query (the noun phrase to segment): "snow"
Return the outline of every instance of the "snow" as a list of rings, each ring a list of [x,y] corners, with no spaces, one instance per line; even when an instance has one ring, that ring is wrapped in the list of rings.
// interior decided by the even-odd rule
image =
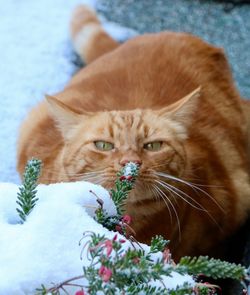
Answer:
[[[110,236],[114,236],[114,233],[109,232],[93,219],[94,211],[98,206],[95,195],[89,191],[92,191],[104,201],[104,208],[112,215],[117,212],[108,192],[101,187],[96,185],[84,182],[77,182],[75,183],[65,183],[46,185],[39,185],[37,196],[39,200],[31,214],[27,217],[27,221],[23,224],[19,224],[19,219],[16,210],[16,194],[18,190],[18,186],[13,184],[4,183],[0,185],[0,259],[0,294],[30,294],[43,283],[48,286],[52,282],[59,282],[63,280],[82,273],[82,264],[88,260],[81,261],[80,258],[81,247],[79,247],[79,242],[82,236],[85,231],[92,231]]]
[[[130,175],[132,176],[135,170],[136,172],[137,168],[137,167],[135,163],[131,162],[129,162],[125,167],[124,172],[124,176],[128,176]]]
[[[172,276],[162,276],[163,282],[164,280],[164,285],[168,287],[167,288],[171,290],[171,289],[175,289],[177,285],[182,286],[185,282],[190,284],[192,287],[194,284],[194,282],[189,275],[182,275],[178,273],[174,272],[172,272]],[[159,282],[155,281],[154,282],[150,282],[150,286],[154,287],[158,287],[160,285]]]
[[[53,184],[48,186],[44,185],[39,185],[37,194],[39,201],[25,223],[21,225],[16,209],[16,197],[20,180],[16,170],[16,145],[19,127],[29,109],[43,99],[45,93],[52,94],[62,89],[79,67],[74,63],[75,58],[68,31],[68,26],[72,10],[78,3],[85,3],[94,6],[98,3],[94,0],[52,0],[35,1],[31,0],[18,1],[14,0],[0,0],[0,50],[1,54],[0,73],[0,95],[1,99],[0,116],[0,229],[0,294],[34,294],[34,290],[44,284],[48,286],[52,282],[57,283],[82,273],[82,266],[87,263],[86,254],[80,261],[81,249],[79,242],[85,230],[103,234],[109,238],[113,237],[114,233],[104,228],[93,219],[94,210],[97,206],[96,197],[90,190],[103,199],[105,209],[112,215],[115,211],[114,205],[110,198],[109,193],[101,187],[86,182]],[[106,30],[118,40],[123,40],[137,34],[133,30],[127,29],[106,21],[102,18]],[[171,282],[181,284],[188,279],[192,283],[192,278],[174,276]]]
[[[0,294],[33,294],[35,289],[41,287],[41,284],[51,288],[51,282],[58,283],[72,277],[82,274],[82,266],[89,263],[85,251],[82,255],[82,260],[80,259],[82,247],[79,243],[83,234],[88,231],[103,234],[110,239],[114,238],[115,233],[109,231],[99,224],[93,219],[95,209],[98,207],[96,196],[102,199],[104,203],[104,209],[111,215],[115,214],[116,210],[108,192],[100,186],[85,182],[76,182],[74,183],[62,183],[47,185],[39,185],[37,195],[39,199],[35,207],[28,217],[25,223],[19,224],[20,220],[16,211],[16,197],[18,190],[18,185],[9,183],[0,183],[0,190],[0,290]],[[173,278],[167,277],[163,279],[169,288],[174,288],[177,284],[181,285],[186,281],[193,285],[193,280],[189,277],[173,273]],[[129,243],[127,242],[122,245],[126,249]],[[155,259],[159,257],[159,253],[156,253]],[[148,250],[147,246],[143,245],[144,249]],[[154,285],[160,283],[150,282]],[[72,289],[70,294],[74,294]],[[87,240],[84,239],[83,245]]]

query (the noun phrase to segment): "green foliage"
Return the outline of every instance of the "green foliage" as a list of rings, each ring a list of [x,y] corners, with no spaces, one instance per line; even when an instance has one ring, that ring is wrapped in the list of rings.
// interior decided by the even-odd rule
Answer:
[[[163,252],[167,245],[168,245],[169,241],[165,240],[162,236],[156,235],[158,236],[153,237],[151,241],[150,251],[153,253],[159,252]]]
[[[178,267],[187,273],[193,275],[204,274],[209,277],[216,279],[222,279],[229,278],[237,280],[242,280],[246,275],[246,270],[243,266],[228,262],[217,259],[209,258],[206,256],[202,256],[198,257],[182,257],[178,265]]]
[[[89,251],[91,258],[90,266],[84,268],[84,276],[88,279],[89,285],[88,290],[88,294],[96,294],[100,291],[104,291],[105,294],[120,294],[124,291],[124,294],[138,294],[140,291],[143,294],[152,294],[156,295],[161,294],[171,295],[192,294],[195,289],[196,294],[205,295],[214,294],[214,285],[198,284],[194,289],[187,283],[182,286],[178,286],[175,290],[169,290],[164,284],[162,280],[162,276],[171,276],[173,271],[182,274],[187,274],[195,276],[201,273],[208,277],[215,278],[228,278],[240,280],[246,277],[246,271],[244,267],[204,256],[196,257],[183,257],[178,264],[171,263],[167,262],[164,252],[167,241],[160,236],[153,238],[148,252],[142,249],[129,248],[125,250],[121,247],[121,242],[115,236],[112,241],[102,236],[91,233],[91,241],[89,245]],[[109,276],[107,280],[104,280],[99,270],[94,266],[100,265],[109,271]],[[162,282],[162,286],[156,287],[149,283],[155,281]],[[153,255],[160,251],[164,251],[156,260]]]
[[[184,295],[193,294],[193,291],[191,287],[190,289],[190,285],[186,284],[185,284],[181,287],[177,287],[176,290],[169,290],[163,287],[161,287],[149,286],[148,284],[144,284],[138,285],[133,284],[127,288],[127,292],[126,294],[132,295],[136,295],[140,293],[146,295]]]
[[[41,287],[36,289],[36,293],[34,294],[41,295],[46,295],[47,294],[47,290],[45,286],[42,284]]]
[[[95,220],[99,223],[103,225],[105,227],[110,230],[115,230],[115,226],[119,223],[120,219],[120,217],[116,215],[114,216],[109,216],[107,212],[101,207],[100,207],[96,210],[95,215]]]
[[[37,159],[31,159],[27,164],[25,168],[25,171],[23,177],[23,183],[19,190],[16,203],[20,206],[16,209],[22,221],[22,223],[25,222],[26,218],[30,213],[34,207],[38,199],[37,197],[36,199],[36,192],[37,182],[40,174],[41,168],[41,161]]]
[[[138,174],[139,167],[135,164],[130,162],[117,174],[117,178],[115,182],[115,188],[110,191],[112,199],[116,207],[117,211],[117,215],[113,216],[109,216],[105,210],[101,206],[96,210],[95,214],[95,218],[97,222],[101,224],[105,227],[110,230],[116,230],[116,226],[120,224],[124,211],[123,207],[128,195],[133,188],[136,178]]]
[[[117,211],[118,215],[122,215],[124,212],[124,204],[130,191],[133,189],[136,178],[138,174],[139,168],[135,163],[130,162],[118,173],[118,177],[115,182],[115,188],[111,190],[111,195],[117,209]]]
[[[229,278],[238,280],[249,279],[249,275],[244,267],[204,256],[196,257],[183,257],[177,265],[172,261],[170,251],[166,247],[169,242],[159,235],[152,239],[149,251],[146,251],[130,241],[131,245],[127,249],[121,245],[127,240],[119,239],[117,233],[111,240],[102,235],[88,232],[83,234],[83,239],[89,237],[83,248],[82,252],[86,250],[89,260],[88,266],[84,266],[82,275],[65,281],[47,290],[43,285],[38,294],[44,295],[50,293],[53,295],[61,295],[60,290],[65,293],[65,287],[69,285],[74,285],[83,288],[87,294],[94,295],[102,293],[109,295],[118,294],[135,295],[140,293],[147,295],[180,295],[195,294],[204,295],[215,294],[215,286],[207,284],[198,283],[193,287],[187,283],[170,290],[164,285],[163,276],[172,276],[173,272],[195,276],[201,274],[215,279],[220,278]],[[96,215],[95,219],[105,227],[114,231],[118,225],[122,229],[120,232],[126,236],[126,227],[130,222],[130,217],[127,215],[123,216],[124,212],[123,207],[129,193],[133,189],[138,173],[139,167],[133,163],[129,163],[119,172],[118,177],[115,183],[115,188],[111,190],[111,196],[117,208],[117,215],[113,216],[109,216],[102,206],[102,202],[99,202],[100,206],[96,211]],[[85,278],[88,282],[88,286],[83,286],[76,283],[79,278]],[[33,189],[33,198],[36,192]],[[156,281],[161,284],[154,285]]]
[[[172,271],[175,270],[175,266],[165,263],[164,256],[163,254],[156,259],[154,256],[158,247],[162,248],[167,243],[163,238],[159,236],[153,239],[149,252],[139,249],[129,248],[125,251],[122,247],[123,240],[118,240],[116,235],[111,241],[102,236],[91,233],[91,242],[89,243],[88,252],[91,258],[89,266],[83,268],[84,272],[84,276],[88,281],[88,294],[96,295],[100,291],[102,291],[106,294],[129,294],[138,294],[140,291],[143,294],[170,294],[174,295],[185,294],[191,294],[192,288],[190,285],[186,284],[183,286],[171,291],[166,288],[162,280],[162,275],[171,276]],[[156,287],[149,284],[149,282],[157,281],[155,280],[162,282],[162,286],[158,286]],[[101,273],[103,268],[107,273],[107,275]],[[99,268],[95,267],[100,264]]]

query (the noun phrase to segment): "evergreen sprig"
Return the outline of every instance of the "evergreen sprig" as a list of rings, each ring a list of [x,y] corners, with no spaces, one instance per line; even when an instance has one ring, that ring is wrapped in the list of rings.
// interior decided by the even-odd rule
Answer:
[[[126,289],[127,293],[125,294],[134,295],[140,294],[149,295],[183,295],[194,294],[192,288],[190,288],[190,285],[186,283],[184,283],[183,286],[177,286],[175,290],[169,290],[163,287],[157,287],[146,284],[137,285],[133,284]]]
[[[169,241],[165,240],[162,236],[158,235],[157,235],[151,239],[150,251],[153,253],[162,252],[163,252],[167,245],[168,245]]]
[[[124,213],[124,205],[129,193],[133,189],[135,181],[139,171],[139,166],[133,162],[129,162],[118,172],[116,181],[115,182],[115,187],[110,191],[112,199],[115,205],[118,213],[114,216],[109,216],[107,212],[100,206],[96,211],[95,218],[97,222],[101,224],[110,230],[115,230],[115,228],[119,223]]]
[[[136,178],[138,175],[139,170],[139,166],[132,162],[128,162],[124,167],[117,175],[118,176],[115,182],[115,188],[111,190],[111,195],[117,209],[117,213],[121,216],[124,212],[124,205],[130,191],[133,189]]]
[[[111,240],[93,233],[91,236],[92,241],[89,246],[88,250],[92,259],[90,266],[84,268],[84,276],[88,281],[88,294],[97,294],[100,290],[107,294],[120,294],[124,291],[124,294],[134,295],[138,293],[160,295],[160,294],[169,295],[194,294],[211,294],[215,294],[215,286],[207,284],[197,284],[194,289],[188,282],[170,291],[164,284],[162,276],[172,276],[173,271],[182,275],[187,274],[195,276],[201,273],[208,277],[216,279],[220,278],[235,279],[241,281],[247,276],[246,270],[243,266],[203,256],[197,257],[183,257],[178,264],[170,263],[166,259],[165,253],[167,241],[160,236],[153,238],[148,252],[142,249],[138,249],[131,248],[124,250],[121,245],[121,242],[115,237]],[[103,266],[109,273],[108,278],[103,276],[100,270]],[[163,251],[162,255],[155,259],[153,255],[158,251]],[[156,287],[151,284],[155,281],[162,283]],[[100,269],[96,268],[95,265],[101,265]]]
[[[137,250],[133,248],[125,250],[123,249],[122,244],[124,240],[119,240],[116,236],[111,240],[99,235],[92,233],[91,236],[91,242],[89,243],[88,252],[91,258],[90,265],[83,268],[84,272],[84,277],[88,280],[87,294],[96,295],[101,291],[105,294],[126,294],[135,295],[141,292],[141,294],[168,295],[175,295],[192,294],[192,286],[188,284],[178,287],[174,290],[170,290],[164,285],[162,277],[163,275],[170,276],[175,269],[175,265],[170,265],[165,262],[164,254],[155,260],[154,257],[157,248],[161,248],[168,242],[159,236],[152,240],[151,248],[148,252],[142,249]],[[158,281],[162,283],[157,287],[150,284],[149,282],[153,283],[154,281]],[[99,268],[95,266],[99,264]]]
[[[204,274],[209,277],[216,279],[223,279],[228,278],[238,280],[242,280],[246,275],[246,269],[241,265],[237,265],[237,264],[219,260],[219,259],[210,258],[207,256],[201,256],[197,257],[182,257],[178,265],[179,270],[189,274],[194,275]]]
[[[25,171],[23,177],[23,182],[21,187],[19,187],[19,191],[17,195],[17,199],[16,203],[20,206],[16,209],[22,221],[22,223],[25,222],[26,218],[30,213],[33,209],[38,199],[36,196],[36,192],[37,182],[40,175],[41,169],[41,161],[33,158],[33,159],[29,160],[25,168]]]

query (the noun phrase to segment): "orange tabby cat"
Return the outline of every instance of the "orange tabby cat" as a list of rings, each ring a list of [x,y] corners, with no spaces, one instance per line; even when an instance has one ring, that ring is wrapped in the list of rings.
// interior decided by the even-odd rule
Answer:
[[[47,183],[66,181],[88,180],[108,188],[112,187],[117,172],[129,161],[137,162],[140,167],[140,174],[135,188],[128,198],[126,210],[132,216],[133,224],[137,239],[147,243],[155,234],[160,234],[171,240],[171,248],[174,256],[177,260],[181,255],[208,254],[237,229],[245,220],[250,208],[250,196],[248,142],[247,138],[250,110],[249,104],[241,99],[235,87],[228,64],[222,49],[212,46],[189,34],[165,32],[140,36],[120,45],[104,32],[94,12],[84,6],[76,8],[71,27],[72,39],[77,52],[88,65],[76,74],[64,90],[53,97],[47,95],[47,102],[42,102],[33,109],[22,126],[18,148],[18,169],[21,174],[27,160],[32,157],[40,158],[44,165],[40,182]]]

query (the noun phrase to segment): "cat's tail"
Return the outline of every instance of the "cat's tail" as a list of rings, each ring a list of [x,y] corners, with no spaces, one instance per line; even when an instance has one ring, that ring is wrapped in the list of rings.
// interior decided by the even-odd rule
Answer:
[[[71,35],[74,47],[76,51],[80,56],[85,63],[89,63],[96,59],[102,55],[114,49],[120,45],[106,33],[102,27],[100,22],[98,19],[96,13],[92,9],[85,5],[78,5],[75,10],[72,17],[70,28]]]

